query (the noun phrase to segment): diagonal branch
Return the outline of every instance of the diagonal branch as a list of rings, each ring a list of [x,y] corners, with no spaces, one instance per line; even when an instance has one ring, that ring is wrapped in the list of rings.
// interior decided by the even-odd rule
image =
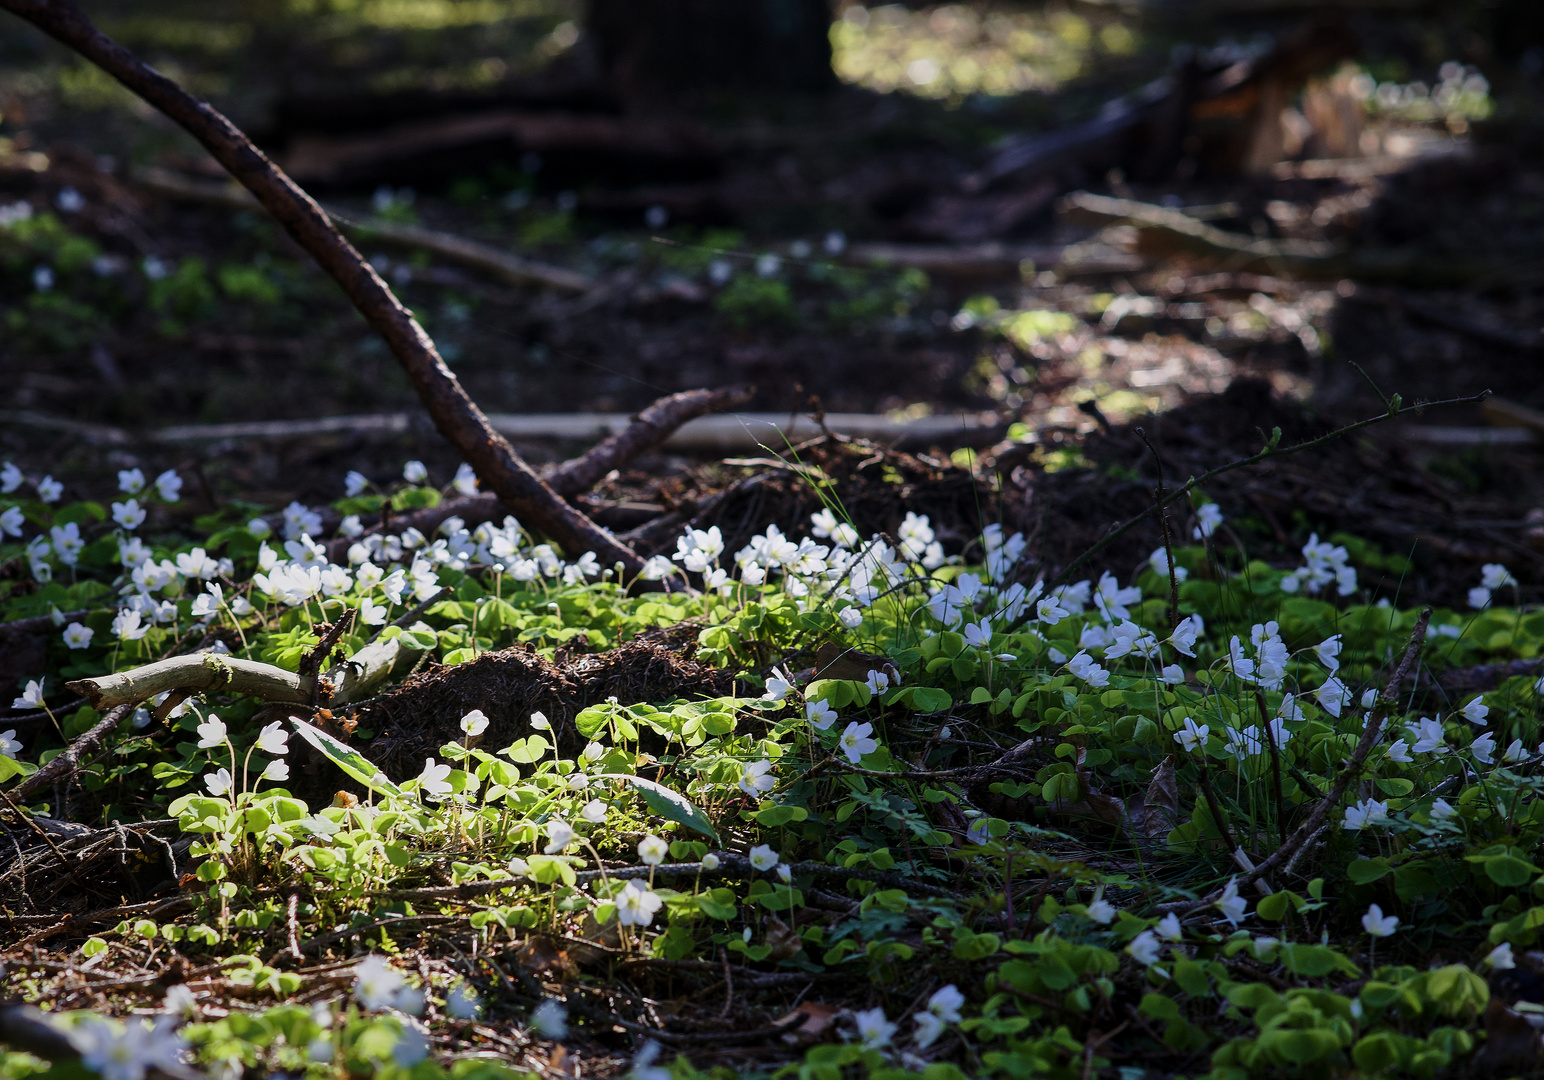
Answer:
[[[192,134],[263,206],[337,283],[402,364],[439,432],[458,449],[480,479],[509,509],[572,553],[594,550],[603,565],[621,562],[630,575],[641,570],[642,560],[629,548],[554,493],[493,428],[444,363],[428,335],[375,272],[348,243],[318,204],[267,158],[239,129],[210,105],[194,97],[97,29],[72,0],[0,0],[0,8],[11,11],[85,57]]]

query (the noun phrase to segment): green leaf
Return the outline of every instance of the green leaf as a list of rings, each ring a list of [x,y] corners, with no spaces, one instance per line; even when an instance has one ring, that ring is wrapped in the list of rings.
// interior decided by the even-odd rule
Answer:
[[[290,721],[298,734],[347,774],[358,782],[379,793],[401,798],[403,794],[400,788],[387,778],[375,765],[354,749],[297,717],[291,717]]]
[[[536,734],[517,741],[500,752],[514,762],[519,763],[533,763],[539,761],[552,746],[543,736]]]
[[[1364,885],[1378,880],[1391,872],[1392,868],[1386,859],[1379,857],[1370,859],[1366,858],[1360,858],[1352,862],[1347,869],[1347,873],[1353,882],[1359,885]]]
[[[26,771],[22,764],[14,758],[8,755],[0,755],[0,782],[4,782],[15,776],[23,775]]]
[[[1142,999],[1139,1008],[1140,1013],[1147,1018],[1169,1021],[1179,1019],[1181,1014],[1177,1003],[1172,999],[1158,993],[1145,993]]]
[[[657,815],[685,826],[717,842],[718,836],[710,821],[702,810],[678,793],[669,788],[650,780],[630,774],[603,774],[595,778],[599,780],[614,780],[630,784],[638,789],[648,807]]]
[[[1528,883],[1537,872],[1537,868],[1527,861],[1510,854],[1503,854],[1485,859],[1484,868],[1488,877],[1497,884],[1504,887],[1519,887]]]

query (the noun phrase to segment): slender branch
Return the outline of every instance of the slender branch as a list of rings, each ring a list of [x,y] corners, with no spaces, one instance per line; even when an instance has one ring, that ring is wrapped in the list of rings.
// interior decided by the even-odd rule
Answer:
[[[1377,743],[1385,720],[1398,704],[1400,687],[1408,677],[1419,654],[1432,612],[1429,607],[1420,613],[1400,662],[1381,693],[1371,716],[1367,720],[1361,738],[1345,768],[1340,773],[1331,789],[1315,807],[1305,822],[1270,856],[1237,880],[1239,887],[1263,877],[1277,867],[1293,859],[1296,853],[1319,829],[1359,773],[1371,751]],[[1188,905],[1191,911],[1208,905],[1222,894],[1218,893]]]
[[[22,804],[36,792],[57,782],[72,774],[83,756],[92,752],[132,710],[131,705],[122,705],[112,709],[96,724],[80,736],[65,749],[31,775],[20,782],[10,794],[15,803]]]
[[[429,336],[379,276],[344,238],[323,209],[260,151],[226,117],[173,82],[97,29],[72,0],[0,0],[0,7],[23,18],[88,59],[189,132],[237,179],[337,283],[402,364],[437,429],[472,466],[482,483],[516,513],[572,553],[594,551],[604,566],[619,561],[630,575],[641,571],[642,561],[633,551],[554,493],[494,429],[441,358]]]
[[[752,386],[735,386],[717,389],[702,389],[682,392],[659,399],[635,416],[628,428],[604,440],[579,457],[567,461],[548,474],[546,480],[548,486],[561,495],[570,496],[589,490],[609,472],[663,442],[682,425],[695,417],[736,407],[750,400],[756,389]]]
[[[1268,445],[1256,454],[1215,467],[1165,495],[1162,499],[1114,528],[1065,567],[1050,584],[1051,588],[1064,583],[1074,571],[1092,559],[1144,519],[1167,504],[1188,496],[1193,490],[1219,475],[1270,459],[1292,455],[1327,444],[1364,428],[1410,413],[1435,407],[1479,403],[1492,393],[1487,390],[1475,395],[1393,408],[1386,413],[1355,422],[1318,437],[1284,448]],[[0,0],[1,5],[14,0]]]
[[[1174,557],[1172,540],[1167,515],[1161,508],[1164,502],[1164,476],[1161,458],[1147,436],[1144,428],[1139,426],[1134,429],[1153,456],[1158,474],[1156,493],[1157,504],[1159,508],[1158,515],[1170,586],[1169,620],[1171,633],[1177,629],[1180,620],[1178,578]]]

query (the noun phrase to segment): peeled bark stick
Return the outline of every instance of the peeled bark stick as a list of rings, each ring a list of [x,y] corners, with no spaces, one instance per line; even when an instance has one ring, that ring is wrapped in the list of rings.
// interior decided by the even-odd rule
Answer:
[[[750,400],[756,387],[743,385],[716,389],[702,389],[682,392],[659,399],[636,415],[626,429],[604,440],[579,457],[567,461],[548,474],[545,481],[559,495],[572,496],[589,490],[609,472],[662,443],[683,424],[696,417],[733,408]]]
[[[304,676],[270,664],[217,654],[205,653],[172,657],[120,673],[77,680],[66,685],[87,697],[94,709],[127,707],[166,691],[225,691],[298,706],[308,704],[317,681],[316,676]],[[340,704],[356,699],[387,676],[400,653],[396,638],[367,645],[348,660],[320,678],[333,689],[329,701]]]
[[[376,273],[338,231],[323,209],[252,144],[226,117],[155,70],[97,29],[72,0],[0,0],[0,7],[28,21],[87,58],[195,136],[331,276],[396,355],[440,433],[457,448],[485,486],[521,518],[549,536],[571,554],[594,551],[604,566],[620,561],[629,575],[641,572],[642,559],[555,494],[492,427],[436,351],[432,340]]]

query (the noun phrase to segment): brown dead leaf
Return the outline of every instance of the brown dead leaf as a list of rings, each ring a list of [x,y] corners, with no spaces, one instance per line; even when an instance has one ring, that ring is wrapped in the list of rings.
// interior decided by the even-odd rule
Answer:
[[[804,1001],[795,1010],[775,1021],[775,1025],[780,1026],[786,1023],[791,1023],[798,1014],[804,1014],[803,1021],[782,1035],[784,1043],[794,1044],[819,1041],[825,1034],[840,1010],[834,1007],[818,1001]]]
[[[520,944],[515,954],[516,962],[524,969],[534,974],[555,972],[565,976],[577,974],[577,969],[567,953],[550,938],[539,935],[528,938]]]
[[[1179,811],[1179,795],[1173,761],[1173,755],[1169,755],[1152,770],[1152,778],[1146,790],[1140,817],[1133,816],[1142,834],[1149,837],[1164,837],[1177,826]]]
[[[791,958],[804,948],[803,940],[798,932],[774,916],[768,918],[765,939],[772,951],[769,955],[770,961],[777,962]]]

